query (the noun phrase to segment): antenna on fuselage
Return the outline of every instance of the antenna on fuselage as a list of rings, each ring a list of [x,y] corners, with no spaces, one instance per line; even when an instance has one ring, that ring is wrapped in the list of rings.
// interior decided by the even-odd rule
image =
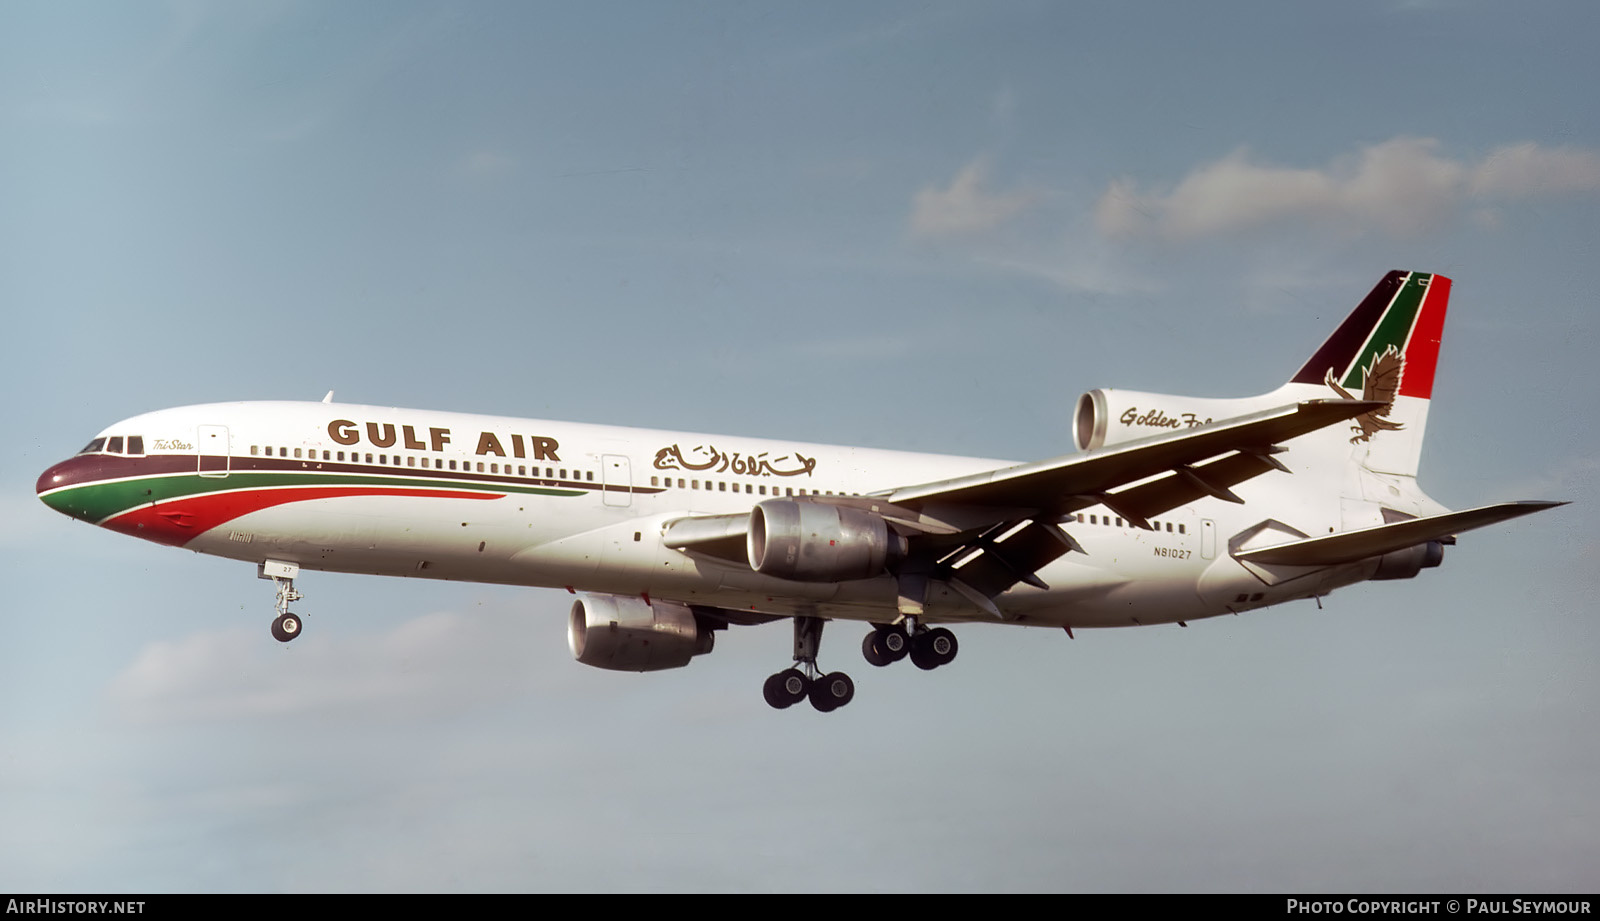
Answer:
[[[333,401],[334,391],[330,389],[324,397],[321,402],[325,404],[329,404]]]

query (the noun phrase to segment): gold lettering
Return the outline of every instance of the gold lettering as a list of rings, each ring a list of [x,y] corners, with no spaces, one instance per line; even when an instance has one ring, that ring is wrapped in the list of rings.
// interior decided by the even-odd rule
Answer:
[[[450,443],[450,434],[449,430],[445,428],[431,427],[429,431],[431,442],[431,450],[437,452],[443,450],[443,445]]]
[[[416,438],[413,426],[409,425],[405,425],[401,428],[404,441],[404,447],[409,450],[417,450],[425,448],[425,444]]]
[[[332,420],[328,426],[328,432],[331,439],[342,445],[354,445],[359,439],[358,429],[354,422],[346,420]]]
[[[511,435],[514,456],[518,458],[526,458],[523,435],[515,433]]]
[[[395,444],[396,438],[394,424],[384,424],[380,435],[380,430],[377,423],[367,422],[366,429],[369,441],[375,446],[387,448]]]
[[[559,445],[555,439],[542,436],[529,436],[533,449],[533,459],[542,460],[561,461],[557,453]]]
[[[480,456],[491,453],[501,457],[505,457],[505,452],[498,439],[492,432],[482,432],[475,453]]]

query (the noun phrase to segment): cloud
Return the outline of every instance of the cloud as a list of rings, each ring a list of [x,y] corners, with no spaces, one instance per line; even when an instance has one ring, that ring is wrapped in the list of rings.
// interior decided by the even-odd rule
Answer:
[[[988,169],[986,158],[980,157],[963,167],[946,188],[927,187],[915,193],[910,221],[912,235],[927,238],[965,236],[986,232],[1015,217],[1037,201],[1036,195],[1024,191],[1005,195],[990,193],[984,189]]]
[[[1234,233],[1269,225],[1298,222],[1412,237],[1442,225],[1464,207],[1544,195],[1600,191],[1600,152],[1568,148],[1542,148],[1531,141],[1502,147],[1475,163],[1442,155],[1436,139],[1397,137],[1338,158],[1322,168],[1298,168],[1259,163],[1243,148],[1193,170],[1169,192],[1147,191],[1127,177],[1112,181],[1096,205],[1095,220],[1099,233],[1112,238],[1151,236],[1179,239]]]

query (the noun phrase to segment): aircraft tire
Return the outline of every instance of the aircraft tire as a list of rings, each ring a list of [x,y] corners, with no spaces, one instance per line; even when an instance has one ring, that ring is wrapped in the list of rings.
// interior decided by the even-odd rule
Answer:
[[[763,687],[763,696],[768,705],[776,709],[785,709],[792,705],[794,701],[788,698],[784,691],[782,684],[783,675],[780,673],[769,676]]]
[[[950,630],[943,628],[935,628],[929,632],[931,650],[940,666],[947,664],[956,657],[958,650],[958,643],[954,634]]]
[[[843,672],[836,672],[825,675],[812,683],[809,695],[813,707],[821,712],[829,712],[846,705],[854,698],[854,682]]]
[[[303,628],[299,617],[290,612],[273,619],[271,630],[273,637],[280,642],[286,643],[297,637]]]
[[[868,663],[877,667],[884,667],[892,663],[894,659],[884,652],[878,644],[879,636],[878,631],[873,631],[864,637],[862,645],[863,656]]]
[[[878,648],[886,655],[890,662],[898,661],[906,657],[910,650],[910,639],[903,630],[894,627],[880,628],[876,631]]]
[[[785,709],[806,698],[811,690],[811,683],[800,670],[792,668],[773,675],[768,678],[764,686],[764,696],[769,704],[778,709]]]
[[[955,658],[958,650],[958,644],[954,634],[945,628],[936,628],[913,638],[911,645],[911,657],[913,662],[919,669],[931,670],[947,664]]]

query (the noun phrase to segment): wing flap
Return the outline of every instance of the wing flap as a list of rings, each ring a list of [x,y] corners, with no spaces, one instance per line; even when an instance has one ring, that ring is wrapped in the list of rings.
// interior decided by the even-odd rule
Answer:
[[[1075,509],[1100,504],[1143,527],[1148,524],[1147,519],[1201,499],[1275,469],[1283,469],[1281,465],[1269,456],[1255,453],[1237,453],[1196,466],[1184,474],[1176,471],[1149,482],[1100,497],[1086,497],[1073,504]]]
[[[993,598],[1022,581],[1040,589],[1048,587],[1033,574],[1072,549],[1083,549],[1053,524],[1029,520],[998,524],[973,541],[957,549],[940,561],[937,577],[960,582],[987,598]]]
[[[1233,554],[1239,561],[1269,565],[1325,566],[1346,563],[1379,555],[1566,504],[1562,502],[1540,501],[1519,501],[1392,523],[1364,529],[1303,539],[1273,546],[1243,551]]]

